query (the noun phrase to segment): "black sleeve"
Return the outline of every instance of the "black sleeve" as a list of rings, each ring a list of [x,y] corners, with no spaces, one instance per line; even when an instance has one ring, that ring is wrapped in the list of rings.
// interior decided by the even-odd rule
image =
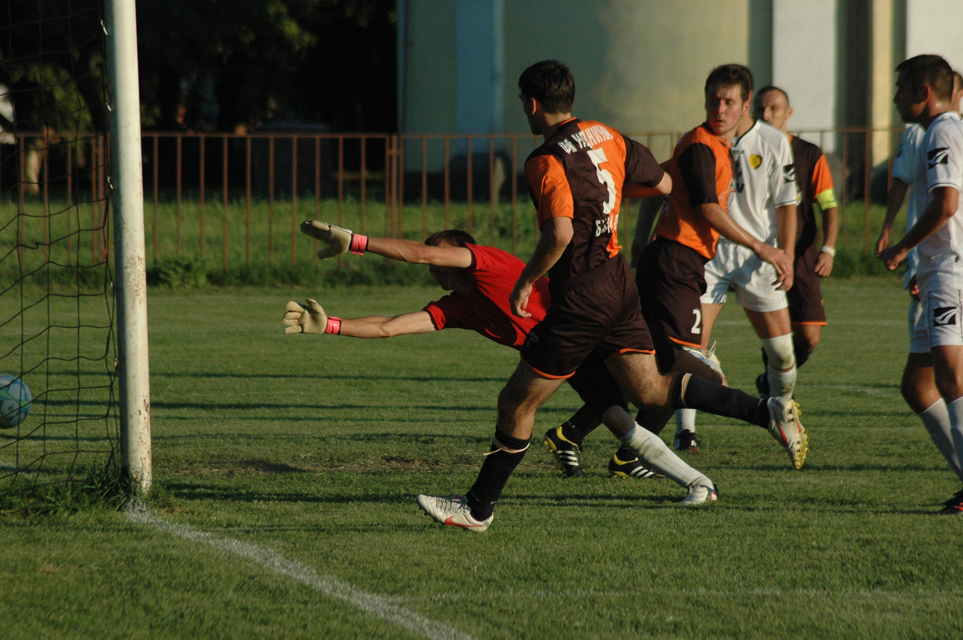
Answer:
[[[689,205],[695,209],[704,204],[719,203],[718,196],[716,190],[715,175],[716,165],[715,157],[711,149],[704,144],[696,143],[686,148],[679,157],[678,166],[689,197]]]
[[[657,186],[664,176],[664,172],[648,148],[641,144],[622,135],[626,148],[625,173],[625,183],[639,185],[652,188]]]

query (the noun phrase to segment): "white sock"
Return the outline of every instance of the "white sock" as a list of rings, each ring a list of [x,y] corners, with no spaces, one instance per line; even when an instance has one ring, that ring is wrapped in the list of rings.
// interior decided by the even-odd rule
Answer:
[[[944,451],[924,417],[924,421],[934,441],[960,480],[963,481],[963,469],[961,469],[961,461],[963,461],[963,397],[945,404],[945,410],[948,416],[949,429],[940,433],[940,437],[949,439],[948,451]],[[942,402],[942,400],[920,414],[921,418]]]
[[[797,370],[794,364],[791,369],[784,371],[780,371],[769,364],[767,367],[767,375],[771,396],[778,396],[783,397],[788,400],[792,397]]]
[[[636,424],[627,434],[621,437],[620,441],[633,450],[643,465],[660,473],[684,487],[688,487],[697,484],[713,485],[710,479],[687,464],[668,447],[659,436]]]
[[[697,412],[695,409],[677,409],[675,413],[676,425],[676,435],[680,434],[683,430],[688,430],[695,433],[696,429],[695,424],[695,419]]]

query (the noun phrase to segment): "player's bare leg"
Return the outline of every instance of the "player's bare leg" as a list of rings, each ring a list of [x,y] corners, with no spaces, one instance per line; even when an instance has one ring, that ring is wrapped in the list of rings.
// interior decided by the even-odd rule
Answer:
[[[796,358],[796,365],[797,369],[805,363],[820,342],[822,325],[818,324],[798,323],[793,323],[791,326],[792,330],[794,350]]]
[[[687,464],[667,447],[659,436],[639,425],[622,408],[614,407],[605,412],[602,418],[613,434],[638,456],[643,465],[655,470],[688,489],[689,493],[681,504],[694,505],[717,500],[718,492],[710,479]],[[610,358],[606,364],[630,401],[638,407],[671,407],[670,395],[673,378],[659,373],[654,355],[639,353],[625,353]]]
[[[963,466],[957,453],[958,449],[954,444],[953,435],[948,407],[937,386],[932,357],[930,353],[909,353],[901,382],[901,393],[911,410],[919,416],[935,445],[956,475],[963,481]]]
[[[464,527],[476,531],[485,531],[492,520],[494,507],[513,471],[522,460],[529,445],[534,425],[535,411],[562,385],[563,379],[550,379],[539,376],[524,363],[520,363],[500,393],[498,401],[498,422],[492,444],[473,486],[464,497],[458,496],[447,498],[419,495],[417,499],[419,506],[432,517],[445,524]]]

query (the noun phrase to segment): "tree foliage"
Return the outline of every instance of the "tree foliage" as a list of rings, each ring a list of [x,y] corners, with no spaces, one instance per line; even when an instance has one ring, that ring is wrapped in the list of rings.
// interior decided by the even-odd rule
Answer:
[[[334,102],[352,100],[353,96],[330,92],[331,86],[323,80],[330,75],[329,59],[337,59],[343,70],[361,76],[371,65],[371,51],[389,51],[391,55],[382,56],[379,81],[393,89],[394,0],[145,0],[138,7],[140,66],[145,125],[163,129],[185,128],[231,130],[238,125],[249,126],[272,119],[325,119],[323,104],[335,113]],[[345,54],[356,57],[345,66]],[[354,41],[344,41],[349,34]]]
[[[104,44],[102,1],[96,0],[6,0],[6,12],[0,12],[0,81],[8,87],[16,113],[16,129],[25,132],[40,132],[46,127],[61,132],[75,132],[106,129],[107,115],[105,104]]]
[[[337,129],[391,129],[394,125],[394,95],[395,0],[138,0],[137,7],[143,126],[163,130],[189,129],[233,131],[238,125],[250,127],[271,120],[304,120],[324,122]],[[44,124],[61,131],[106,130],[103,17],[105,0],[4,0],[5,10],[0,10],[0,82],[10,87],[20,131],[41,131]]]

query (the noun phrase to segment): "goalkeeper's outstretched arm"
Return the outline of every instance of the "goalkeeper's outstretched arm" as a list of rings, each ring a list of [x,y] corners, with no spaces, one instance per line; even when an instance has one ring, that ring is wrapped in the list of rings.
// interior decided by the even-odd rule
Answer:
[[[436,328],[429,314],[424,311],[402,314],[391,317],[379,316],[372,316],[349,319],[345,319],[328,316],[317,301],[308,299],[305,306],[293,301],[288,302],[282,322],[285,334],[331,334],[362,338],[388,338],[393,336],[435,332]]]
[[[368,237],[324,222],[309,220],[301,224],[301,232],[325,244],[318,252],[318,258],[323,259],[339,256],[349,251],[359,255],[367,252],[374,253],[389,258],[415,264],[426,264],[445,267],[468,268],[472,263],[472,254],[466,247],[430,246],[408,240],[388,238]]]

